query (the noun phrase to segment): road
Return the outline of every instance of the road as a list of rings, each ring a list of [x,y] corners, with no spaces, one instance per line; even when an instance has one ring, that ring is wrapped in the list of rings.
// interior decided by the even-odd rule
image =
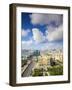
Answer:
[[[35,61],[33,59],[31,62],[22,74],[22,77],[26,77],[30,76],[32,72],[32,68],[34,67],[35,63]]]

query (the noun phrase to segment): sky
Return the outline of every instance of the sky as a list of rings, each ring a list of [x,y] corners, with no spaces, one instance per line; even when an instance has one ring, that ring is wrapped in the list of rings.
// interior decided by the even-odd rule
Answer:
[[[62,48],[63,46],[63,15],[59,14],[51,14],[35,13],[28,13],[22,12],[21,15],[21,41],[22,49],[27,49],[31,50],[29,49],[36,50],[42,50],[53,49]]]

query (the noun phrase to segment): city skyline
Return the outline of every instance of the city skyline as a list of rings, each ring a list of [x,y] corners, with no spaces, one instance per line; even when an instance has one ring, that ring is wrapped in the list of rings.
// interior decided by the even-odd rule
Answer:
[[[26,49],[30,50],[28,49],[37,50],[35,49],[39,50],[52,49],[52,48],[55,49],[59,48],[62,49],[63,47],[63,16],[59,14],[60,15],[56,14],[47,14],[31,13],[21,13],[21,39],[22,49]]]

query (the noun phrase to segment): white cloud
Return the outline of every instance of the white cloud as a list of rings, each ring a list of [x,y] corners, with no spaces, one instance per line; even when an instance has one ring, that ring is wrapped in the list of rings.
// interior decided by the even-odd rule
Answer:
[[[46,30],[46,37],[48,40],[49,41],[54,41],[61,40],[63,37],[63,26],[62,25],[58,27],[52,27],[50,26],[49,25],[48,30]]]
[[[32,30],[33,34],[33,38],[37,44],[38,43],[43,42],[45,39],[45,37],[41,31],[37,28],[33,28]]]
[[[40,24],[41,25],[45,24],[49,24],[53,22],[55,22],[56,25],[60,25],[62,22],[62,15],[52,14],[41,14],[37,13],[39,14],[31,14],[30,16],[32,24]]]
[[[30,30],[29,29],[25,30],[23,29],[21,32],[22,36],[26,37],[26,35],[27,37],[30,32]]]
[[[29,49],[33,43],[33,41],[31,40],[27,40],[29,41],[22,41],[21,43],[22,49]]]
[[[58,43],[50,42],[45,42],[47,43],[43,43],[41,44],[39,49],[43,50],[56,49],[62,49],[62,45],[63,47],[62,43]]]
[[[29,41],[22,41],[22,44],[25,45],[25,44],[28,45],[32,44],[32,40],[27,40]]]

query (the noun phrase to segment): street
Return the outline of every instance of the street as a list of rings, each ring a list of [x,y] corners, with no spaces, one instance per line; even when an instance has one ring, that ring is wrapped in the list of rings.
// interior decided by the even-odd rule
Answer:
[[[31,62],[22,74],[22,77],[27,77],[31,75],[32,68],[34,67],[35,63],[35,61],[33,59]]]

